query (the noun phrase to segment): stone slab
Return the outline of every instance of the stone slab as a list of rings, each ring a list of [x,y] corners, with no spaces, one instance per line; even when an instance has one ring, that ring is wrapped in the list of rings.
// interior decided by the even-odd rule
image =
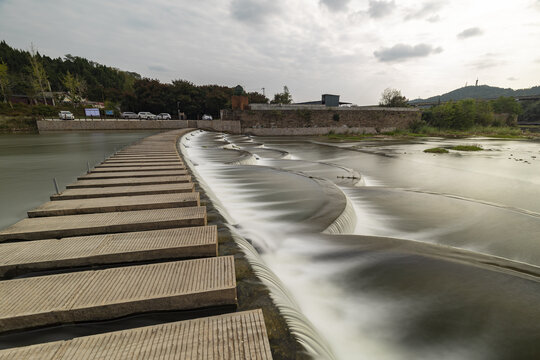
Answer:
[[[82,199],[51,201],[46,203],[32,210],[28,211],[28,218],[54,216],[58,216],[82,214],[105,213],[113,212],[143,210],[199,206],[199,193],[189,192],[191,193],[161,194],[153,195],[125,196]]]
[[[160,155],[140,154],[114,154],[109,159],[114,160],[112,159],[123,160],[152,160],[152,161],[160,159],[174,160],[178,160],[182,158],[177,154]]]
[[[0,242],[23,240],[32,240],[103,234],[153,230],[206,225],[206,207],[192,207],[134,211],[77,215],[57,216],[24,219],[7,228],[0,231]]]
[[[149,145],[147,146],[133,147],[128,150],[124,151],[120,151],[115,154],[118,155],[135,155],[139,156],[143,155],[160,156],[178,156],[177,150],[156,150],[154,146]],[[170,147],[173,148],[175,147]]]
[[[157,171],[145,171],[123,172],[97,173],[92,173],[82,176],[78,177],[78,180],[91,179],[107,179],[134,178],[151,177],[174,176],[182,176],[189,175],[188,170],[175,170]]]
[[[123,263],[161,259],[170,259],[208,257],[217,256],[217,226],[200,226],[199,227],[177,228],[151,231],[110,234],[32,241],[5,243],[0,244],[0,277],[13,276],[32,271],[38,271],[95,265]]]
[[[107,161],[101,164],[96,166],[95,168],[121,167],[147,167],[151,168],[156,167],[161,167],[166,166],[164,167],[179,165],[185,165],[179,159],[174,161],[166,162],[160,161],[146,162],[136,161],[138,162],[122,161]]]
[[[144,327],[89,336],[81,337],[66,341],[60,341],[0,351],[0,360],[17,359],[44,360],[99,359],[131,360],[136,359],[175,360],[271,360],[272,357],[262,311],[257,309],[248,311]]]
[[[111,157],[102,164],[121,164],[146,163],[150,164],[159,163],[167,164],[172,163],[177,163],[183,161],[179,158],[154,158],[156,159],[140,158],[131,159]]]
[[[123,186],[141,186],[163,184],[186,183],[191,182],[191,176],[185,175],[187,176],[172,176],[137,178],[106,179],[86,180],[80,180],[72,184],[66,186],[67,189],[88,188],[99,188]]]
[[[182,164],[174,164],[176,165],[158,166],[125,166],[127,167],[117,166],[106,167],[97,166],[91,170],[91,173],[117,172],[122,172],[153,171],[180,170],[184,170],[187,168]]]
[[[98,198],[109,197],[134,196],[148,195],[167,194],[192,192],[194,191],[194,187],[193,183],[180,183],[176,184],[162,184],[152,185],[124,186],[97,188],[67,189],[59,194],[53,195],[49,198],[54,201],[61,200]]]
[[[236,285],[233,256],[227,256],[179,261],[78,272],[0,281],[0,332],[34,328],[49,325],[87,321],[106,320],[139,313],[158,311],[195,309],[214,306],[232,305],[236,304]]]

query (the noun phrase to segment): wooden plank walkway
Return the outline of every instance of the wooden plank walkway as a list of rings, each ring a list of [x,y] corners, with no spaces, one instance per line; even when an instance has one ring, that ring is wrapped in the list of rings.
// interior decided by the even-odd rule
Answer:
[[[78,180],[93,179],[109,179],[132,178],[152,177],[175,176],[182,176],[189,175],[188,170],[168,170],[164,171],[145,171],[123,172],[101,173],[92,173],[82,176],[78,177]]]
[[[28,211],[28,218],[52,216],[58,216],[82,214],[107,213],[114,212],[157,209],[185,207],[193,207],[199,205],[199,193],[191,192],[186,193],[165,194],[149,195],[108,197],[70,200],[52,201],[46,203],[32,210]]]
[[[68,189],[59,194],[53,195],[49,199],[54,200],[86,199],[95,198],[129,196],[152,195],[194,192],[194,187],[193,183],[175,183],[171,184],[140,185],[134,186],[123,186],[95,188],[90,188]]]
[[[217,256],[217,226],[199,226],[201,227],[179,228],[150,231],[99,235],[23,242],[5,243],[0,244],[0,277],[10,274],[16,275],[31,271],[38,271],[72,267],[107,264],[123,263],[161,259],[181,259]]]
[[[67,189],[88,188],[101,188],[105,187],[128,186],[136,186],[153,185],[162,184],[185,183],[191,183],[191,176],[186,175],[184,176],[167,176],[157,177],[135,178],[106,179],[86,180],[80,180],[72,184],[66,186]]]
[[[233,256],[218,257],[179,261],[70,273],[0,281],[0,332],[57,324],[111,319],[133,314],[156,311],[197,309],[211,306],[236,305],[236,285]]]
[[[77,338],[66,341],[60,341],[0,351],[0,360],[22,359],[37,360],[107,359],[123,360],[142,359],[165,360],[272,360],[262,310],[252,310],[243,312],[150,326],[133,329]]]
[[[206,225],[206,207],[188,207],[186,208],[177,208],[104,213],[78,215],[56,216],[24,219],[7,228],[0,231],[0,242],[23,240],[34,240],[113,233],[165,229],[179,227],[201,226]]]

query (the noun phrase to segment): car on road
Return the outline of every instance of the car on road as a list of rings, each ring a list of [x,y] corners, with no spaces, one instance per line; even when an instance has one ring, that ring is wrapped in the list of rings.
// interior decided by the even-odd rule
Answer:
[[[136,113],[132,112],[122,112],[120,116],[121,118],[128,119],[137,119],[138,117],[138,115]]]
[[[60,120],[74,120],[74,115],[69,111],[60,111],[58,115]]]
[[[205,114],[202,116],[202,120],[213,120],[212,116],[207,114]]]
[[[171,120],[171,115],[168,113],[161,113],[156,116],[156,119],[167,120]]]
[[[144,119],[148,120],[151,119],[155,119],[156,117],[155,115],[149,112],[139,112],[138,114],[138,118],[140,119]]]

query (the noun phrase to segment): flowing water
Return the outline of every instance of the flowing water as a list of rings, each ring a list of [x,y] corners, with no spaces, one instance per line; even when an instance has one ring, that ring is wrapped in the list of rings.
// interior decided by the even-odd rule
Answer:
[[[459,140],[421,139],[414,141],[385,140],[333,143],[314,138],[247,137],[199,131],[182,137],[181,147],[202,185],[228,221],[257,272],[270,287],[274,300],[286,317],[294,333],[315,357],[344,359],[540,359],[540,142],[485,139]],[[447,147],[458,144],[479,144],[485,150],[477,152],[456,152],[439,155],[424,153],[424,149],[437,146]]]
[[[77,177],[86,173],[88,166],[92,167],[112,154],[115,150],[156,132],[141,131],[137,132],[72,132],[37,134],[12,134],[0,135],[0,230],[26,217],[26,211],[41,205],[48,200],[51,195],[55,193],[53,178],[56,178],[60,192],[67,185],[75,181]]]

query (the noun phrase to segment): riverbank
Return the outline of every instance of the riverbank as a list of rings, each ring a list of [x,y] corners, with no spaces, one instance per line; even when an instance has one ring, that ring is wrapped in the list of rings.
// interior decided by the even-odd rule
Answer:
[[[37,119],[32,116],[12,116],[0,115],[0,133],[38,133],[37,123]]]
[[[359,141],[369,139],[415,138],[422,137],[459,138],[482,137],[486,137],[506,139],[531,139],[540,137],[540,133],[531,131],[530,126],[524,128],[518,127],[476,127],[466,130],[439,129],[431,127],[424,127],[417,131],[409,130],[398,130],[390,132],[386,132],[375,135],[371,134],[331,134],[324,136],[330,140],[343,141]]]

